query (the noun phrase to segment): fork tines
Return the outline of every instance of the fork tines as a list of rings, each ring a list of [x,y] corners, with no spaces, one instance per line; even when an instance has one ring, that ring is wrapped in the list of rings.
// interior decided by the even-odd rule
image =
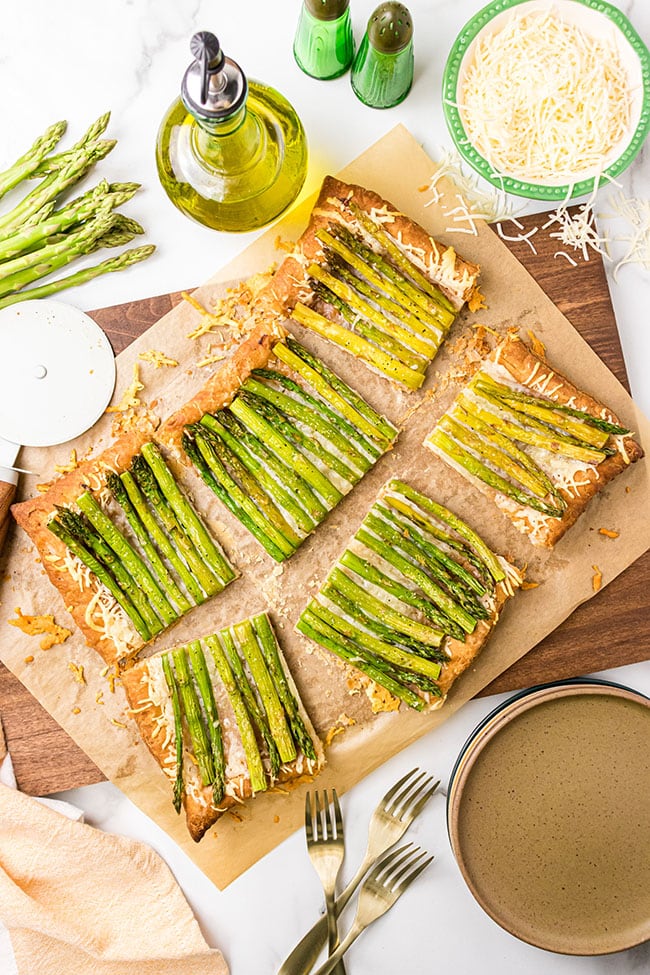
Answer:
[[[415,818],[428,800],[435,792],[440,783],[431,776],[416,767],[400,779],[384,797],[384,809],[397,819],[403,819],[406,815],[411,819]]]
[[[323,790],[321,794],[317,791],[313,793],[307,792],[305,798],[305,828],[308,844],[329,839],[343,840],[343,830],[342,815],[336,790],[332,788],[331,793],[332,799],[328,799],[328,790]]]
[[[379,885],[392,894],[395,898],[399,897],[432,861],[434,857],[414,844],[410,843],[389,852],[378,861],[368,876],[367,881],[369,886]]]

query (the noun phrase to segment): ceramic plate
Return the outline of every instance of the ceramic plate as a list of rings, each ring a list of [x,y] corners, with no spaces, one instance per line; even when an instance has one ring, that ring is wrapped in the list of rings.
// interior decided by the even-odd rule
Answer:
[[[450,781],[447,812],[450,841],[461,871],[475,899],[498,924],[519,938],[546,950],[575,955],[597,955],[622,950],[650,939],[650,699],[628,688],[596,681],[570,681],[525,691],[492,713],[473,733],[460,755]]]
[[[470,20],[460,32],[449,54],[443,77],[443,110],[451,136],[460,154],[478,173],[494,185],[516,195],[543,200],[561,200],[567,198],[572,187],[565,180],[530,182],[504,174],[495,174],[492,165],[472,146],[465,129],[461,111],[457,106],[458,92],[462,87],[467,69],[472,62],[474,49],[478,40],[500,29],[513,17],[551,8],[558,11],[567,22],[581,26],[593,37],[606,36],[616,43],[622,64],[626,65],[632,94],[631,121],[623,140],[610,151],[603,168],[607,176],[614,178],[625,170],[637,155],[650,129],[650,55],[644,43],[621,11],[602,0],[493,0]],[[592,191],[597,173],[587,171],[575,174],[571,196],[584,195]]]

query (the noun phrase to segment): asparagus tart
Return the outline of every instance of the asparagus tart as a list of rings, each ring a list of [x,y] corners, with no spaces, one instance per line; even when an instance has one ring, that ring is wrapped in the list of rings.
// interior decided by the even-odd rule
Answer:
[[[363,673],[366,677],[385,688],[394,698],[417,710],[440,706],[455,679],[478,654],[498,619],[502,607],[521,582],[520,572],[504,558],[494,553],[471,527],[443,505],[418,492],[405,482],[390,480],[315,597],[302,612],[296,629]]]
[[[282,562],[291,556],[302,542],[387,450],[391,448],[398,430],[320,360],[289,335],[280,338],[266,334],[262,326],[243,343],[196,397],[164,425],[159,436],[179,445],[200,476],[235,517],[247,528],[275,561]]]
[[[190,833],[197,842],[225,810],[273,787],[275,783],[291,784],[315,775],[323,763],[323,750],[302,704],[267,615],[263,613],[143,661],[128,669],[122,678],[143,739],[173,785],[173,803],[178,813],[183,805]]]
[[[615,415],[605,406],[569,382],[516,337],[508,336],[499,344],[425,440],[427,446],[490,497],[532,543],[551,548],[582,513],[593,496],[644,453]]]
[[[306,232],[299,238],[294,253],[286,258],[257,302],[277,315],[291,315],[291,319],[359,358],[380,373],[411,390],[421,387],[426,371],[465,301],[471,301],[476,292],[479,267],[460,258],[453,249],[435,241],[426,231],[372,191],[326,177]]]
[[[150,428],[138,433],[126,433],[106,451],[55,481],[45,494],[12,507],[16,519],[34,540],[46,570],[87,641],[110,664],[130,656],[195,606],[220,591],[237,576],[216,539],[176,480],[159,447],[152,441]]]

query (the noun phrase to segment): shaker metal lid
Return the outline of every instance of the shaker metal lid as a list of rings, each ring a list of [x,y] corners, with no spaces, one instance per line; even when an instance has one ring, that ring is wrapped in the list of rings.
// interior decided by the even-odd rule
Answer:
[[[345,13],[349,6],[349,0],[304,0],[307,10],[316,18],[322,21],[328,21],[337,19]]]
[[[385,2],[378,6],[369,19],[367,29],[368,39],[373,48],[381,52],[395,54],[405,49],[412,40],[413,32],[412,18],[408,10],[403,4],[396,2]]]
[[[242,70],[236,62],[224,56],[217,37],[209,31],[202,31],[193,35],[190,44],[190,48],[195,60],[187,69],[184,75],[181,87],[181,97],[187,109],[195,116],[206,119],[218,119],[225,118],[233,114],[244,104],[247,94],[247,80]]]

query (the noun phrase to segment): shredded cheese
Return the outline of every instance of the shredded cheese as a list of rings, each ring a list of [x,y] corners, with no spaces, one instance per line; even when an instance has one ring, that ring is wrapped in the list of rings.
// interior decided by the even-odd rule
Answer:
[[[19,607],[14,610],[18,618],[8,620],[10,625],[17,627],[28,636],[43,635],[40,645],[42,650],[48,650],[56,645],[62,644],[71,634],[70,630],[55,623],[54,615],[24,615]]]
[[[141,360],[151,364],[157,369],[163,367],[178,367],[178,361],[157,350],[152,349],[139,353],[138,358]]]
[[[61,474],[70,472],[74,470],[78,467],[77,453],[75,449],[72,449],[70,453],[70,459],[68,464],[62,465],[55,465],[55,471]]]
[[[594,574],[592,578],[592,588],[594,592],[598,592],[602,585],[602,572],[597,565],[594,564],[592,567]]]
[[[614,213],[601,215],[617,218],[625,222],[621,229],[621,233],[614,234],[611,239],[615,242],[620,242],[627,245],[625,252],[616,262],[613,274],[614,280],[618,282],[618,274],[621,268],[629,264],[637,264],[646,270],[650,270],[650,199],[627,198],[621,191],[610,200]]]
[[[120,413],[140,406],[141,402],[137,395],[144,387],[139,378],[139,367],[137,361],[133,365],[133,378],[131,384],[124,392],[121,399],[117,405],[110,406],[106,409],[106,413]]]
[[[513,14],[503,27],[476,42],[472,60],[461,87],[458,105],[469,140],[499,174],[526,180],[572,180],[601,172],[610,156],[626,134],[631,112],[631,95],[626,72],[613,39],[592,36],[551,9],[522,15]]]
[[[69,662],[68,666],[73,675],[75,682],[82,684],[86,684],[86,682],[83,665],[79,665],[73,662]]]

